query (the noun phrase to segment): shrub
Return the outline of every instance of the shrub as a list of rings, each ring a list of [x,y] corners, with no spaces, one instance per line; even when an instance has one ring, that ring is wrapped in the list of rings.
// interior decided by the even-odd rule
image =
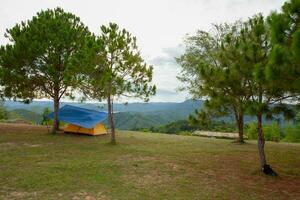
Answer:
[[[263,125],[263,131],[265,138],[266,141],[277,141],[277,143],[280,139],[280,129],[277,123],[275,122],[274,122],[270,125]],[[247,125],[245,129],[246,135],[248,138],[249,139],[257,139],[257,124],[253,122]]]
[[[245,129],[246,137],[247,135],[248,139],[257,139],[257,127],[256,123],[253,122],[248,124],[247,125]]]
[[[287,126],[286,126],[284,130],[285,134],[285,136],[284,141],[289,142],[300,142],[300,125],[292,126],[293,125],[289,125]]]
[[[2,102],[0,102],[0,119],[8,119],[8,112],[5,107],[4,107]]]
[[[280,129],[277,123],[275,122],[273,122],[273,123],[269,125],[265,125],[263,126],[263,130],[266,142],[267,141],[274,141],[278,142],[280,139]]]

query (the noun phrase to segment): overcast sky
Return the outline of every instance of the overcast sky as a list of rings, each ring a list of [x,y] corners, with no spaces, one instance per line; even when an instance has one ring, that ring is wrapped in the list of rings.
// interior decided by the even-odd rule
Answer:
[[[80,17],[83,23],[88,26],[91,31],[98,35],[100,26],[112,22],[118,23],[121,28],[125,28],[130,32],[137,37],[139,47],[145,60],[154,66],[154,78],[153,82],[157,85],[157,95],[150,100],[153,101],[165,101],[180,102],[190,97],[187,93],[176,92],[176,88],[181,84],[175,77],[180,73],[180,66],[176,65],[174,58],[178,56],[183,52],[182,47],[182,41],[187,33],[192,34],[198,29],[209,30],[212,23],[234,22],[235,20],[246,19],[257,13],[261,12],[266,15],[272,11],[280,8],[285,0],[146,0],[86,0],[82,1],[76,0],[26,0],[22,1],[12,0],[0,0],[0,44],[4,44],[7,42],[4,36],[5,30],[13,26],[23,20],[29,19],[39,11],[43,9],[61,7],[66,11],[71,12]]]

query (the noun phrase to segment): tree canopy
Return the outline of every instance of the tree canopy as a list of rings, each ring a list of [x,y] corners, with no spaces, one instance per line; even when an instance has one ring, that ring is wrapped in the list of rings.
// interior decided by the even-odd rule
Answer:
[[[31,100],[34,98],[52,98],[54,102],[54,132],[58,129],[57,113],[60,99],[64,96],[68,96],[72,97],[72,89],[76,88],[78,77],[75,62],[79,63],[80,59],[78,52],[82,49],[86,40],[85,38],[90,35],[88,28],[80,21],[79,17],[67,12],[60,8],[56,8],[52,10],[49,9],[38,13],[31,20],[23,21],[7,31],[5,35],[9,40],[8,44],[0,48],[2,70],[1,85],[4,86],[4,96],[16,99]]]
[[[239,142],[244,142],[243,137],[243,120],[246,103],[250,96],[246,87],[248,83],[244,76],[240,74],[244,68],[243,67],[243,61],[239,55],[241,51],[241,43],[238,37],[242,24],[240,21],[233,24],[214,25],[212,30],[209,32],[199,31],[193,36],[189,36],[186,40],[186,53],[176,60],[182,67],[182,74],[178,79],[187,84],[184,89],[188,89],[195,99],[199,98],[206,99],[205,104],[205,108],[198,112],[196,112],[196,118],[191,116],[190,118],[192,122],[196,122],[207,123],[212,118],[230,114],[234,114],[239,132]]]
[[[282,12],[274,12],[269,16],[268,21],[270,25],[271,37],[272,44],[273,46],[270,58],[268,70],[268,79],[275,85],[280,85],[282,89],[288,92],[291,97],[299,96],[300,90],[300,31],[299,27],[300,23],[300,0],[291,0],[284,3],[282,7]]]
[[[188,84],[189,92],[196,98],[205,98],[207,103],[204,111],[197,112],[198,118],[206,120],[210,118],[209,113],[228,114],[232,113],[235,115],[240,135],[243,135],[243,117],[246,113],[257,117],[258,146],[262,170],[267,174],[276,175],[267,163],[264,151],[264,137],[262,127],[262,115],[271,117],[273,112],[286,111],[281,101],[286,98],[286,90],[280,85],[273,84],[268,77],[268,67],[270,60],[270,54],[272,50],[272,45],[270,37],[269,27],[264,17],[260,14],[241,23],[239,22],[225,30],[226,25],[220,26],[212,34],[200,31],[197,36],[188,38],[192,45],[188,42],[186,53],[178,60],[182,67],[183,71],[182,75],[179,79]],[[276,107],[270,105],[276,103]]]
[[[104,99],[107,99],[109,118],[112,136],[112,143],[115,143],[115,133],[113,121],[113,102],[114,98],[125,97],[130,97],[141,98],[148,102],[150,96],[155,94],[156,89],[155,85],[151,85],[153,68],[145,63],[145,62],[142,58],[136,43],[136,38],[131,35],[126,29],[119,29],[118,25],[114,23],[111,23],[107,26],[101,26],[101,34],[95,39],[90,39],[87,47],[90,51],[90,53],[86,55],[89,61],[89,67],[83,74],[84,80],[81,87],[84,94],[89,97],[100,101]]]

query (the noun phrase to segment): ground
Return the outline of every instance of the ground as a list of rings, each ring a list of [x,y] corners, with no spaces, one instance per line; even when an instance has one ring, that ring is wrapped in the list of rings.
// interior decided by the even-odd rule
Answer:
[[[149,133],[119,131],[117,135],[118,145],[108,145],[109,136],[89,136],[69,134],[51,135],[46,128],[37,126],[0,124],[0,199],[84,199],[88,200],[97,199],[105,200],[110,199],[141,199],[145,200],[168,199],[244,199],[300,199],[300,144],[295,144],[267,142],[266,147],[267,159],[274,169],[279,173],[279,177],[268,177],[260,174],[256,141],[248,141],[244,146],[234,143],[230,140],[206,138],[194,136],[183,136]]]

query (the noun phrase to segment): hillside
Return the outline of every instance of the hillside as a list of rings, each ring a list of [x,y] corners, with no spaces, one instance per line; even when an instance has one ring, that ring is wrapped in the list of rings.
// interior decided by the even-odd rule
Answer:
[[[17,109],[16,109],[9,111],[9,120],[18,119],[22,119],[26,121],[32,122],[36,124],[40,124],[42,120],[42,115],[36,112],[35,112],[28,110],[19,108]]]
[[[280,200],[299,199],[300,193],[300,144],[294,144],[266,142],[266,148],[267,156],[270,163],[279,174],[276,178],[262,175],[259,169],[256,141],[248,141],[246,145],[237,145],[228,140],[160,134],[153,134],[138,132],[117,132],[117,138],[118,144],[114,146],[108,145],[109,136],[102,136],[96,137],[68,134],[49,134],[45,127],[22,125],[0,124],[0,199],[95,199],[106,200],[113,199],[126,200],[195,199],[199,200],[214,199],[247,199],[265,200],[276,199]]]

